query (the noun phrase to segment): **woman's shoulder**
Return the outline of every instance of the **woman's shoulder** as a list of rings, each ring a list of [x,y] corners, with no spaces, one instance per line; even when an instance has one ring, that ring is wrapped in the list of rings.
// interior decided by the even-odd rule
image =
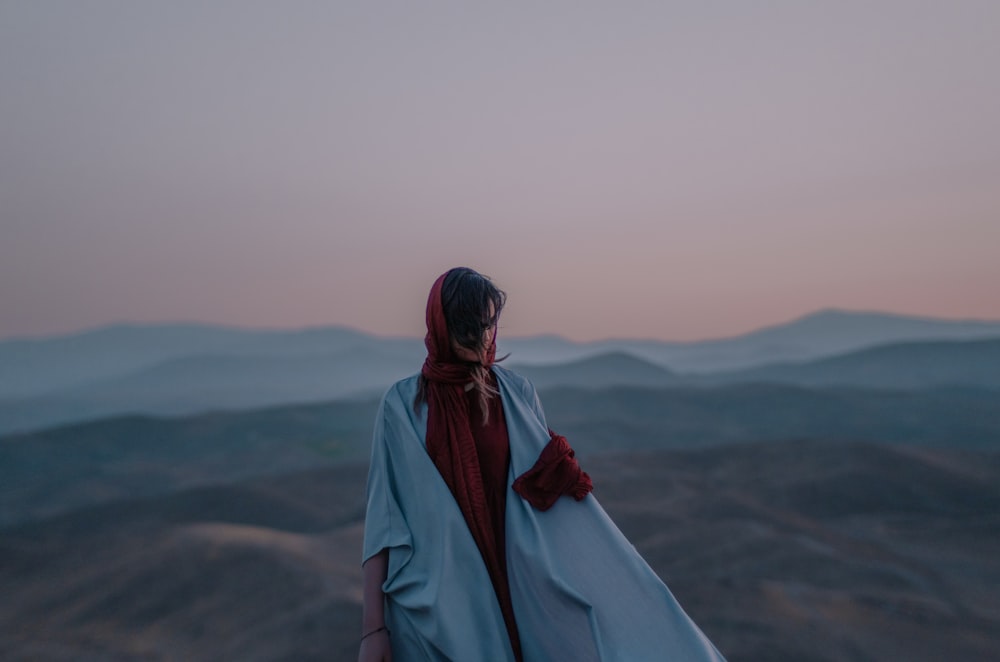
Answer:
[[[383,395],[382,399],[383,403],[388,403],[391,401],[412,402],[416,394],[418,387],[418,379],[420,374],[419,372],[399,380],[390,385]]]
[[[390,385],[383,394],[379,403],[376,419],[387,425],[391,421],[401,421],[411,419],[413,412],[413,408],[418,386],[419,373],[399,380]]]

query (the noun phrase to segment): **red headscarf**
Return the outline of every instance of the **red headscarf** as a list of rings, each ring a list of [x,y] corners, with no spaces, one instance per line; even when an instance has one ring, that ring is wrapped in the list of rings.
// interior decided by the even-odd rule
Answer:
[[[465,387],[472,379],[471,366],[457,357],[453,350],[443,310],[441,292],[446,273],[435,281],[428,299],[426,318],[428,331],[425,340],[428,354],[421,372],[425,379],[428,409],[426,440],[427,452],[454,496],[485,563],[500,606],[516,660],[523,660],[507,579],[504,550],[500,549],[491,522],[476,445],[472,432]],[[484,367],[491,366],[495,358],[495,336],[486,353]]]
[[[425,343],[428,353],[421,372],[426,379],[428,414],[426,441],[427,451],[456,499],[489,568],[492,560],[498,568],[495,536],[490,525],[484,489],[464,391],[465,385],[472,381],[470,365],[457,357],[453,351],[443,309],[441,290],[447,274],[443,274],[435,282],[429,295],[426,313],[427,332]],[[487,366],[492,365],[496,351],[495,338],[486,355]]]

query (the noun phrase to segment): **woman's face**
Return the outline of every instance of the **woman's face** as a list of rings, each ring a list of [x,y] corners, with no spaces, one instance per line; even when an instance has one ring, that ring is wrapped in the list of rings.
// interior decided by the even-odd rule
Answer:
[[[453,337],[451,343],[453,351],[457,357],[463,361],[482,364],[487,363],[487,354],[495,339],[497,328],[496,321],[484,331],[481,345],[478,351],[462,346]],[[495,314],[495,308],[491,303],[490,308],[490,318],[492,319]]]

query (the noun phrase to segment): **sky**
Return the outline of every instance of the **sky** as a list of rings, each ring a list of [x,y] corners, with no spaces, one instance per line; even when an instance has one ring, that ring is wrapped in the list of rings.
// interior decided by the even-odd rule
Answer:
[[[205,322],[271,329],[340,324],[383,335],[422,335],[426,295],[436,276],[454,266],[470,266],[492,277],[509,295],[500,332],[515,335],[555,333],[580,341],[616,337],[691,340],[735,335],[829,307],[951,318],[1000,319],[1000,2],[988,1],[672,2],[141,2],[4,0],[0,5],[0,338],[63,334],[113,323]]]

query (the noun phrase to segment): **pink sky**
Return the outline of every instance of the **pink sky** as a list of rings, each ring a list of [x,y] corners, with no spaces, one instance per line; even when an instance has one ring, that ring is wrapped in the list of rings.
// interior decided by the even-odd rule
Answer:
[[[1000,320],[1000,39],[1000,3],[952,2],[917,8],[911,2],[720,4],[515,3],[498,8],[362,3],[303,4],[22,2],[0,4],[0,338],[62,333],[114,322],[203,321],[265,328],[342,324],[382,334],[420,335],[427,288],[446,267],[466,264],[491,275],[510,295],[504,334],[558,333],[580,341],[615,336],[685,340],[737,334],[827,307]]]

